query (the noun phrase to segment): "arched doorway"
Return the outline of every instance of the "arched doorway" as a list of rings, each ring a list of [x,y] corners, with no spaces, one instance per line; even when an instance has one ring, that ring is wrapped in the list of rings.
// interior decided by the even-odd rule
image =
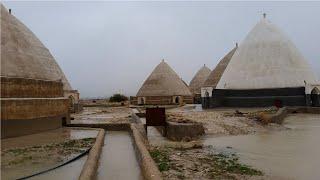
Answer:
[[[312,106],[319,107],[320,107],[320,90],[316,87],[315,86],[311,92],[311,96]]]
[[[175,96],[175,103],[178,104],[180,103],[180,99],[178,95],[176,98]]]
[[[205,97],[208,98],[209,96],[209,92],[207,90],[205,93]]]
[[[138,104],[140,105],[144,105],[145,104],[145,100],[144,97],[139,97],[138,100]]]
[[[72,112],[74,112],[74,108],[75,100],[73,96],[71,95],[68,97],[69,101],[69,110]]]

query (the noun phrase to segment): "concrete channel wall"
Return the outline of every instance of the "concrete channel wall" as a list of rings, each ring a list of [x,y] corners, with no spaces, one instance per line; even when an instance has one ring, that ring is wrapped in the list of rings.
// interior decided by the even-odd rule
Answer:
[[[82,169],[81,173],[79,177],[79,180],[90,180],[95,179],[97,172],[97,171],[99,164],[99,160],[101,152],[102,146],[104,145],[105,131],[104,129],[101,129],[98,134],[94,145],[91,149],[89,153],[88,157]]]
[[[133,123],[129,124],[129,123],[116,124],[116,123],[108,124],[69,124],[68,127],[81,127],[100,128],[104,128],[103,133],[99,133],[96,142],[93,147],[90,151],[88,158],[84,166],[79,178],[81,180],[91,180],[95,179],[97,171],[99,164],[99,159],[101,152],[102,147],[104,143],[105,130],[114,131],[128,131],[130,134],[133,141],[133,145],[135,150],[136,157],[141,169],[144,179],[149,180],[161,180],[162,178],[161,174],[156,164],[149,153],[147,146],[148,146],[148,142],[144,136],[139,130],[138,124]]]

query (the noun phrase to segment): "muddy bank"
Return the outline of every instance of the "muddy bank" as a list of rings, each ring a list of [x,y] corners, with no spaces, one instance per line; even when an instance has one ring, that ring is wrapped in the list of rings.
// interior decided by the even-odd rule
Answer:
[[[168,110],[167,113],[168,117],[168,121],[179,122],[196,122],[204,124],[206,134],[209,135],[219,136],[232,135],[250,134],[270,131],[271,130],[280,130],[285,129],[283,126],[275,124],[263,125],[258,121],[258,115],[262,112],[270,114],[275,113],[277,109],[271,108],[238,108],[240,109],[221,108],[209,110],[200,110],[195,108],[198,106],[185,106],[187,107],[182,107]]]
[[[84,124],[111,123],[128,123],[130,122],[131,114],[131,109],[127,107],[84,107],[84,110],[80,113],[74,114],[71,116],[75,119],[70,122],[73,124]]]
[[[262,172],[247,165],[240,163],[236,154],[216,152],[211,146],[201,147],[203,146],[194,146],[188,148],[158,147],[154,147],[150,149],[151,156],[153,157],[162,173],[164,179],[239,179],[260,178],[263,174]]]

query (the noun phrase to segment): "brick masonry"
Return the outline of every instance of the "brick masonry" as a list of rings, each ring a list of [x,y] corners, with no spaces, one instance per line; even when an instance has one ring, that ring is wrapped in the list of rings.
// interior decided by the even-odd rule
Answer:
[[[31,79],[21,78],[5,77],[1,77],[1,98],[47,98],[62,97],[64,92],[63,91],[63,85],[61,82],[57,81],[50,81]]]
[[[63,82],[21,78],[1,77],[1,138],[6,138],[30,134],[61,127],[70,121],[68,107],[69,109],[69,102],[68,98],[63,97]]]

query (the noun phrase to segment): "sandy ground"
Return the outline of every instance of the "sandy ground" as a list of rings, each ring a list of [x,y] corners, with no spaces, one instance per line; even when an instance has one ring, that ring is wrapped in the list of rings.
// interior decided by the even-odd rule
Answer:
[[[2,170],[1,179],[15,179],[30,175],[56,166],[84,152],[94,144],[95,137],[97,136],[98,130],[90,130],[83,128],[61,128],[58,129],[30,135],[5,139],[1,140],[2,147],[1,152],[1,172]]]
[[[168,119],[169,121],[184,122],[193,121],[202,123],[204,125],[206,134],[209,135],[220,136],[231,135],[250,134],[260,132],[264,132],[272,130],[280,130],[285,128],[280,125],[274,124],[270,124],[266,126],[263,125],[257,121],[257,116],[260,112],[271,113],[275,112],[275,108],[240,108],[236,109],[226,108],[220,108],[208,110],[196,110],[194,106],[186,106],[178,108],[167,110]]]
[[[82,112],[75,114],[72,115],[73,118],[74,116],[74,120],[70,120],[72,124],[76,124],[83,123],[81,124],[90,123],[129,123],[129,122],[131,115],[131,109],[125,106],[121,107],[84,107],[84,109]]]

